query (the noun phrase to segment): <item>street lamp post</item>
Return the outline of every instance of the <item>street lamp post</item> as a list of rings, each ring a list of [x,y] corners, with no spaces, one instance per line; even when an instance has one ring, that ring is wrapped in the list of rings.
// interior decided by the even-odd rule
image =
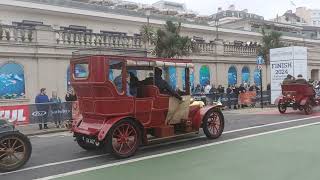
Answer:
[[[150,41],[149,36],[150,31],[149,33],[150,28],[149,30],[150,26],[150,19],[151,11],[150,10],[146,10],[145,14],[147,18],[147,41],[145,45],[145,57],[149,56],[148,55],[147,44],[149,44]]]

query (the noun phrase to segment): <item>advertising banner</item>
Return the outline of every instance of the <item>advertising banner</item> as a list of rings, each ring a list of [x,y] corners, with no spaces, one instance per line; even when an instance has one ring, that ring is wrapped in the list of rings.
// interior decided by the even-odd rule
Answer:
[[[239,98],[240,104],[244,105],[248,105],[255,104],[256,96],[256,94],[257,96],[256,91],[248,91],[250,92],[241,93],[239,94]]]
[[[273,104],[277,98],[281,95],[281,85],[283,81],[287,76],[289,74],[295,77],[296,77],[300,74],[306,79],[308,79],[307,66],[307,48],[305,47],[299,47],[295,46],[293,47],[288,47],[273,49],[270,50],[270,62],[271,74],[270,72],[271,78],[271,103]]]
[[[72,113],[73,103],[71,102],[66,102],[64,103],[54,104],[50,103],[46,104],[32,104],[26,105],[4,106],[0,106],[0,118],[8,119],[11,122],[16,125],[23,125],[39,123],[39,121],[53,122],[57,121],[61,121],[68,120],[72,118]]]
[[[0,118],[8,119],[11,123],[18,125],[22,125],[29,124],[29,115],[30,117],[29,106],[27,105],[20,105],[16,106],[0,106]]]

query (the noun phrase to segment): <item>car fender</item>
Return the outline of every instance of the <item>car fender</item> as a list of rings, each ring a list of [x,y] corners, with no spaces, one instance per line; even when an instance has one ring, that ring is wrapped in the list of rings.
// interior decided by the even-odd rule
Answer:
[[[198,111],[193,119],[193,126],[195,129],[199,129],[201,127],[203,120],[203,119],[209,110],[210,111],[212,109],[219,109],[223,107],[222,105],[209,105],[211,106],[206,106],[202,108],[201,107],[199,111]]]
[[[119,116],[121,117],[117,117],[109,119],[108,119],[101,129],[98,135],[98,140],[100,141],[104,140],[109,131],[115,124],[124,119],[132,119],[136,124],[137,122],[137,124],[141,130],[141,133],[145,132],[143,131],[143,127],[141,123],[134,118],[130,116]]]
[[[301,107],[302,106],[306,105],[309,100],[309,97],[307,97],[303,98],[300,102]]]
[[[278,105],[280,101],[282,101],[284,99],[283,96],[281,96],[277,98],[276,99],[274,103],[276,105]]]

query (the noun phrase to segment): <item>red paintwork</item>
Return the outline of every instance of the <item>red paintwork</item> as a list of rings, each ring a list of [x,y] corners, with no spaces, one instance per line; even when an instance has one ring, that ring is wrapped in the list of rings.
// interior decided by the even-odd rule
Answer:
[[[144,61],[155,61],[191,63],[191,60],[154,58],[142,58],[118,56],[88,56],[86,57],[71,59],[71,72],[74,72],[76,63],[89,63],[89,76],[85,79],[77,79],[73,76],[71,76],[71,83],[77,95],[79,103],[79,109],[83,117],[81,121],[79,120],[74,121],[72,131],[76,133],[98,138],[99,141],[103,141],[113,125],[123,119],[128,118],[135,120],[141,128],[143,140],[144,143],[147,143],[147,138],[146,133],[148,129],[158,129],[161,136],[172,136],[172,129],[168,128],[165,122],[168,111],[169,101],[169,96],[161,94],[156,86],[152,85],[143,86],[137,89],[137,97],[130,97],[126,96],[126,93],[119,93],[113,83],[108,80],[109,74],[108,75],[109,69],[108,63],[109,59],[115,60],[120,60],[124,62],[127,60]],[[213,108],[219,108],[219,106],[210,106],[200,109],[200,106],[191,106],[189,114],[189,119],[182,122],[191,123],[192,131],[198,131],[201,125],[202,119],[207,111]],[[122,73],[122,77],[126,76],[126,63],[123,63]],[[126,85],[125,78],[123,78],[123,88],[126,89]],[[187,79],[187,89],[189,89],[189,83]],[[189,72],[188,67],[185,72]],[[162,133],[161,128],[164,129]]]
[[[281,99],[282,101],[289,102],[295,101],[296,102],[300,105],[305,105],[306,102],[311,99],[315,96],[315,92],[312,86],[310,86],[306,84],[288,84],[286,85],[282,85],[282,96],[278,98],[280,99],[278,101]]]

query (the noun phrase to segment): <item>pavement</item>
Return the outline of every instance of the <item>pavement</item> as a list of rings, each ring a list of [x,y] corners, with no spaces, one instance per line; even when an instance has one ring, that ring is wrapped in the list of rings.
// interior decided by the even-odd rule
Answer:
[[[17,129],[22,133],[28,136],[33,136],[37,135],[48,134],[55,133],[64,132],[68,131],[68,129],[64,127],[60,128],[56,128],[55,124],[53,123],[48,123],[48,129],[39,130],[39,128],[38,124],[32,124],[28,125],[18,126],[15,128]]]
[[[201,131],[200,134],[149,145],[141,147],[134,157],[127,159],[116,159],[111,155],[102,151],[86,151],[78,146],[70,132],[63,132],[29,136],[33,149],[31,158],[27,164],[19,170],[7,173],[0,173],[0,180],[21,179],[25,180],[40,179],[46,180],[59,178],[64,179],[112,179],[116,180],[131,179],[205,179],[217,178],[222,180],[235,179],[243,180],[264,179],[282,180],[287,179],[319,179],[314,177],[320,162],[316,153],[320,151],[320,146],[316,143],[318,135],[320,115],[318,111],[311,115],[305,115],[299,112],[290,112],[284,115],[277,113],[277,108],[272,109],[225,111],[225,131],[219,139],[213,140],[207,139]]]

